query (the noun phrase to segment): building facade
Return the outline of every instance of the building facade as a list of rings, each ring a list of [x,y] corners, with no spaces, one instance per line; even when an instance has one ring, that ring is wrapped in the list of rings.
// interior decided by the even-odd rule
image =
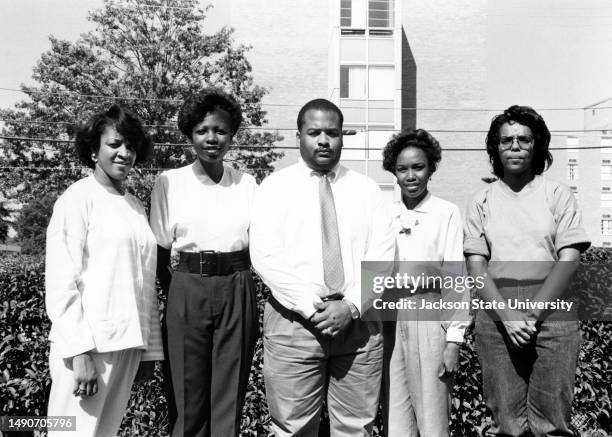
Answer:
[[[262,2],[243,0],[214,0],[213,4],[218,11],[217,20],[235,28],[236,41],[252,46],[249,55],[256,82],[270,91],[264,100],[270,130],[277,130],[284,138],[285,158],[276,165],[280,168],[297,161],[299,154],[296,132],[296,118],[299,108],[310,99],[321,97],[333,100],[345,114],[345,127],[351,134],[344,137],[343,164],[376,179],[389,200],[399,197],[393,176],[382,169],[381,151],[392,134],[403,128],[419,127],[430,131],[439,141],[443,149],[442,160],[429,185],[431,192],[456,204],[463,210],[471,196],[487,184],[482,179],[492,176],[485,148],[485,136],[492,117],[501,111],[488,109],[487,76],[492,56],[491,47],[486,46],[491,4],[485,0],[313,0],[273,0]],[[611,245],[612,207],[610,149],[579,149],[607,144],[612,141],[607,137],[553,133],[551,149],[555,162],[546,176],[568,184],[578,197],[588,234],[596,245]],[[588,121],[585,109],[585,126],[609,126],[612,113],[602,113],[603,102]]]
[[[578,162],[576,168],[583,168],[586,172],[570,175],[568,166],[568,177],[573,176],[576,183],[580,202],[584,193],[583,212],[586,225],[590,231],[595,245],[606,247],[612,247],[612,97],[587,106],[584,110],[584,121],[585,137],[579,140],[585,145],[585,149],[579,149],[576,158]]]

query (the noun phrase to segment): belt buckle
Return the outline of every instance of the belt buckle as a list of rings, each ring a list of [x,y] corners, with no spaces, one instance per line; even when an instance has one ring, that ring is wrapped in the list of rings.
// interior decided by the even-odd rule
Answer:
[[[218,252],[214,250],[205,250],[199,252],[200,261],[199,266],[200,264],[200,277],[209,277],[218,274],[218,257],[215,257],[213,261],[209,260],[203,260],[203,254],[208,255],[217,254]],[[206,268],[207,272],[203,272]]]

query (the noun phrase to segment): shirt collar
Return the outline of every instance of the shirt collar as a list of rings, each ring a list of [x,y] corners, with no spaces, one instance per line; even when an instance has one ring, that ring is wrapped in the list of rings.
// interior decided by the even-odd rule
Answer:
[[[412,211],[423,213],[428,213],[432,212],[431,193],[427,192],[426,196],[422,199],[420,203],[415,206]],[[396,216],[398,216],[403,212],[408,210],[401,199],[400,200],[395,201],[396,209]]]
[[[225,185],[224,184],[228,176],[228,170],[223,163],[223,174],[219,182],[215,184],[210,177],[206,172],[203,167],[199,159],[196,159],[192,165],[192,169],[195,176],[199,181],[205,184],[221,185]]]
[[[342,171],[343,167],[338,163],[330,170],[330,174],[329,179],[332,183],[336,181],[339,177]],[[306,174],[310,176],[316,176],[316,172],[306,164],[302,158],[300,157],[298,161],[298,164],[301,170]]]

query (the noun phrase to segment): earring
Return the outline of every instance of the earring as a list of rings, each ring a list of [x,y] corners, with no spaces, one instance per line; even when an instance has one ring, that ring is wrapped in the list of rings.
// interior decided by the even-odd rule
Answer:
[[[94,163],[97,163],[97,155],[94,153],[92,153],[91,158]]]

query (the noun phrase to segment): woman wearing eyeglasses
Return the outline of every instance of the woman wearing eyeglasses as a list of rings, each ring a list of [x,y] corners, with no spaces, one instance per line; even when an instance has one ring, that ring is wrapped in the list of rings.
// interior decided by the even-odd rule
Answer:
[[[477,193],[468,206],[466,216],[464,250],[470,275],[484,277],[484,287],[478,290],[483,302],[505,302],[506,306],[491,310],[480,310],[475,320],[476,350],[483,373],[483,386],[486,403],[493,413],[494,424],[489,432],[493,435],[516,436],[532,433],[538,436],[571,436],[569,422],[577,360],[581,339],[576,313],[563,310],[521,310],[512,308],[507,303],[531,301],[550,302],[563,298],[578,263],[580,253],[588,248],[590,243],[581,224],[581,218],[575,199],[567,186],[543,177],[542,173],[553,162],[549,151],[550,133],[542,117],[530,107],[514,105],[493,119],[486,140],[486,149],[495,174],[499,179]]]

